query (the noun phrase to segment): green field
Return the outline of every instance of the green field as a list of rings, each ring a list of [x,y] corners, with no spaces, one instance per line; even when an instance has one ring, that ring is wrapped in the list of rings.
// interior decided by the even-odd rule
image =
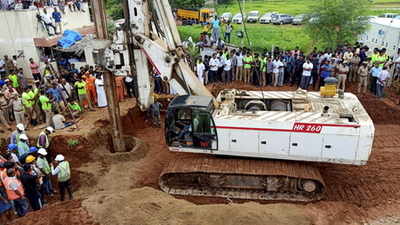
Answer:
[[[247,24],[248,35],[251,42],[251,47],[256,50],[260,51],[266,48],[271,49],[273,45],[285,49],[291,49],[298,46],[304,51],[310,51],[314,46],[319,47],[319,45],[313,42],[304,30],[303,26],[281,25]],[[307,13],[311,6],[319,2],[316,0],[254,0],[245,2],[244,11],[247,12],[254,10],[258,10],[262,13],[274,11],[293,15]],[[378,15],[389,12],[392,13],[400,13],[400,0],[374,0],[369,15]],[[180,26],[178,28],[183,40],[184,40],[191,36],[195,42],[198,38],[201,31],[201,26]],[[234,14],[240,11],[237,1],[233,0],[231,3],[214,5],[208,6],[216,8],[218,14],[222,14],[224,12],[230,12]],[[234,25],[234,31],[232,34],[232,43],[233,43],[239,46],[243,44],[247,47],[247,43],[246,39],[241,40],[236,37],[236,31],[241,30],[243,25]]]
[[[249,36],[250,41],[253,49],[260,51],[266,48],[271,49],[273,45],[281,48],[288,49],[292,49],[298,46],[305,51],[312,48],[313,44],[311,40],[305,32],[301,26],[285,25],[280,26],[280,25],[251,24],[250,24],[248,24],[247,29]],[[202,28],[198,25],[194,26],[182,26],[178,27],[181,35],[182,39],[186,40],[190,35],[193,39],[193,40],[197,41]],[[241,25],[234,25],[234,30],[232,34],[231,41],[234,45],[240,46],[243,44],[247,46],[247,41],[244,37],[241,41],[241,39],[237,38],[235,31],[243,29]]]
[[[275,12],[291,14],[292,15],[307,13],[313,5],[318,4],[318,0],[255,0],[245,1],[245,4],[243,5],[243,0],[241,0],[242,7],[243,7],[245,12],[248,12],[253,10],[257,10],[262,13],[275,11]],[[400,13],[400,0],[374,0],[369,15],[378,15],[387,12],[396,13]],[[239,13],[240,11],[237,0],[233,0],[227,4],[219,4],[209,6],[214,7],[217,11],[220,14],[224,12]]]

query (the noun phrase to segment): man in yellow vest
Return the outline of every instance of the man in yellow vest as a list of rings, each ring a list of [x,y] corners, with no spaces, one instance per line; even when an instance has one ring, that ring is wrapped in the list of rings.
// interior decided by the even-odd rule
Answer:
[[[253,61],[253,57],[252,57],[250,52],[247,52],[246,56],[243,58],[244,66],[244,76],[243,78],[245,83],[250,83],[251,73],[252,65]]]
[[[57,177],[59,185],[60,197],[61,201],[64,201],[65,191],[66,190],[67,190],[69,195],[69,199],[72,200],[73,196],[72,195],[70,177],[71,179],[71,172],[69,162],[65,160],[64,156],[60,154],[58,154],[55,159],[55,160],[58,165],[57,165],[55,169],[53,165],[51,162],[51,167],[52,175],[57,175]]]
[[[46,195],[50,195],[50,196],[54,193],[51,181],[51,169],[46,157],[48,154],[46,150],[47,149],[41,148],[38,151],[38,157],[36,163],[37,168],[39,168],[43,175],[43,182],[41,186],[41,190],[42,194]]]
[[[85,101],[87,101],[89,108],[89,110],[93,110],[93,106],[91,101],[89,97],[88,99],[86,88],[86,83],[82,78],[78,78],[78,82],[77,80],[74,85],[76,87],[78,94],[79,102],[82,109],[83,110],[85,109],[84,104]]]
[[[34,107],[36,95],[38,94],[38,90],[36,87],[33,91],[32,88],[32,86],[28,86],[26,90],[22,94],[22,101],[25,108],[25,111],[27,115],[26,126],[26,128],[28,128],[31,122],[34,111]]]
[[[41,107],[45,114],[45,117],[46,125],[49,126],[51,125],[52,113],[52,104],[49,98],[48,99],[48,94],[46,94],[44,90],[42,90],[40,95],[39,100],[41,104]]]
[[[4,178],[4,187],[6,191],[8,200],[13,202],[14,207],[17,214],[17,215],[21,217],[25,215],[28,211],[28,202],[25,196],[25,194],[23,186],[20,180],[17,179],[14,168],[11,168],[7,170],[7,177]]]

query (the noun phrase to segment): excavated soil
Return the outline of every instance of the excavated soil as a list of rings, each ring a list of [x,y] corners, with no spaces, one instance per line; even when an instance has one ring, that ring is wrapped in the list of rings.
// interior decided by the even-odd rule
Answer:
[[[65,154],[71,161],[75,175],[74,182],[78,183],[76,196],[82,200],[82,208],[79,201],[52,204],[42,211],[31,213],[24,218],[16,220],[11,224],[62,224],[91,224],[97,223],[107,225],[111,224],[154,225],[162,224],[185,225],[204,225],[293,224],[335,225],[340,224],[398,224],[400,220],[400,168],[399,164],[400,138],[400,107],[389,100],[380,100],[369,94],[358,96],[375,123],[376,132],[372,156],[366,166],[353,166],[329,164],[317,164],[328,188],[325,199],[318,202],[306,204],[280,204],[264,202],[238,201],[229,199],[171,196],[159,191],[158,178],[165,165],[180,154],[169,152],[165,145],[163,129],[151,127],[145,117],[132,107],[132,102],[122,104],[124,134],[134,135],[143,141],[143,148],[126,154],[114,155],[107,150],[107,130],[109,125],[105,111],[94,112],[80,126],[79,135],[91,132],[82,141],[82,145],[71,148],[67,145],[71,136],[59,138],[61,144],[53,151]],[[236,83],[227,85],[215,84],[207,86],[213,93],[226,88],[232,88],[252,90],[261,90],[256,87]],[[267,87],[262,90],[295,90],[295,87]],[[62,221],[50,215],[61,213]],[[355,87],[350,85],[349,90],[354,91]],[[96,139],[96,145],[92,145],[92,139]]]
[[[99,225],[99,223],[94,222],[93,218],[81,207],[81,200],[74,200],[54,204],[39,211],[33,212],[26,216],[13,221],[8,225]]]

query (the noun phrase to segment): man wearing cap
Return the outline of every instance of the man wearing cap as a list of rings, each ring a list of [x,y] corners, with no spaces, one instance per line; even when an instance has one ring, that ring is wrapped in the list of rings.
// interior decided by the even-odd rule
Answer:
[[[28,212],[28,203],[25,197],[25,192],[22,183],[17,179],[14,168],[11,168],[7,170],[7,177],[4,178],[4,185],[7,195],[9,201],[12,201],[16,212],[18,216],[22,217],[23,216]]]
[[[20,136],[21,134],[25,134],[25,128],[23,124],[22,123],[18,123],[16,126],[16,130],[11,133],[10,140],[10,144],[15,144],[16,146],[20,140]]]
[[[38,190],[38,175],[36,175],[32,169],[32,164],[28,163],[23,165],[23,171],[20,177],[22,185],[23,185],[25,191],[25,195],[29,201],[29,202],[31,206],[34,211],[39,210],[42,208],[42,204],[39,191]],[[28,162],[28,158],[27,156],[27,160]]]
[[[64,201],[65,190],[67,190],[69,195],[69,199],[72,200],[73,196],[72,195],[70,180],[71,175],[70,166],[68,161],[65,161],[64,156],[60,154],[58,154],[55,159],[56,163],[58,163],[58,164],[55,169],[53,165],[51,162],[51,167],[52,175],[57,175],[59,185],[60,193],[60,197],[61,201]]]
[[[17,144],[18,150],[19,161],[22,163],[23,162],[25,162],[25,157],[29,154],[30,150],[29,146],[28,145],[28,138],[26,134],[21,134],[20,136],[20,140]]]
[[[20,163],[17,155],[17,150],[18,148],[16,144],[9,144],[8,147],[8,152],[9,152],[11,157],[10,161],[16,163],[20,164],[18,163]]]
[[[37,147],[40,148],[48,149],[50,145],[50,142],[49,135],[54,132],[54,128],[50,126],[49,126],[39,134],[37,141]]]
[[[54,193],[51,181],[51,169],[49,164],[46,158],[47,154],[47,152],[44,148],[40,148],[38,151],[38,157],[36,161],[36,165],[39,170],[40,168],[40,170],[43,175],[43,182],[41,186],[41,189],[42,197],[44,197],[44,195],[51,195]]]

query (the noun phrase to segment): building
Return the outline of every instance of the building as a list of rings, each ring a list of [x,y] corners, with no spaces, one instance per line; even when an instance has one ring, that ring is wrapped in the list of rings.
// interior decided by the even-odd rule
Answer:
[[[43,9],[38,9],[36,10],[22,10],[0,11],[0,28],[3,32],[0,32],[0,57],[7,55],[11,56],[15,55],[20,56],[18,60],[18,66],[24,68],[25,74],[30,74],[30,71],[27,66],[28,59],[32,58],[39,63],[45,51],[48,52],[53,47],[57,45],[57,41],[61,38],[61,35],[57,35],[49,36],[44,23],[39,20],[37,15],[43,13]],[[66,6],[62,21],[62,29],[64,30],[68,29],[77,31],[84,35],[93,34],[95,33],[94,24],[91,19],[87,2],[82,4],[82,8],[84,11],[71,12]],[[50,17],[54,10],[54,7],[46,7],[47,13]],[[43,65],[42,61],[40,64]]]
[[[400,47],[400,19],[388,18],[374,17],[369,20],[369,27],[366,32],[359,37],[359,41],[365,45],[367,45],[371,50],[375,48],[386,48],[387,52],[390,56],[395,55]]]

